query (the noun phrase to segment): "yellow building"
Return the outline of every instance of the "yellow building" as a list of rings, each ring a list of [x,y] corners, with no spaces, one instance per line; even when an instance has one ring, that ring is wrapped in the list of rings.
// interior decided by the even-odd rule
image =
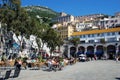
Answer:
[[[62,40],[66,39],[71,36],[74,31],[74,29],[72,25],[67,25],[69,26],[60,26],[56,28],[56,29],[60,35],[60,36]]]
[[[62,40],[66,39],[71,36],[75,29],[75,26],[70,24],[62,25],[64,24],[55,24],[53,27],[53,29],[57,31],[58,33],[58,35],[59,33]]]

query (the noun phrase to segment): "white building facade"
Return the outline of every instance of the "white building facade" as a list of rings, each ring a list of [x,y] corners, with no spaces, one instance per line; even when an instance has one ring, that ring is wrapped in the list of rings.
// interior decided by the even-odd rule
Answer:
[[[75,37],[80,38],[80,42],[77,46],[76,48],[74,45],[69,45],[68,48],[68,54],[72,53],[70,52],[72,51],[76,54],[78,51],[79,50],[83,51],[81,52],[85,54],[88,52],[95,53],[93,54],[100,52],[104,53],[102,54],[107,54],[109,59],[113,59],[114,58],[116,54],[120,52],[120,27],[116,28],[114,28],[99,30],[84,31],[80,32],[74,32],[72,36],[73,38]]]
[[[101,27],[101,29],[105,28],[104,29],[112,28],[120,26],[120,17],[118,16],[114,17],[110,17],[98,20],[99,21],[95,21],[98,23],[94,23],[98,25],[95,25]]]

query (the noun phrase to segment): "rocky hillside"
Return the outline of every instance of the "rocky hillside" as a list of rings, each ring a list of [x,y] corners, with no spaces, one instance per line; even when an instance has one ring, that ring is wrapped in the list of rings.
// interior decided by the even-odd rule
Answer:
[[[28,7],[24,7],[27,11],[30,16],[33,17],[35,17],[42,18],[40,17],[44,18],[42,17],[52,18],[56,17],[60,14],[59,13],[54,11],[51,9],[47,7],[37,6],[26,6]]]

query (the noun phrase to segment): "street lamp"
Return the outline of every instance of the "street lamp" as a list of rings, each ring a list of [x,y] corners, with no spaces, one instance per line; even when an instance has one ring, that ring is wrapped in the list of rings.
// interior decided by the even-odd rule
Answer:
[[[94,44],[94,47],[96,47],[96,44]]]
[[[96,51],[96,44],[94,44],[94,55]]]
[[[117,47],[118,43],[115,43],[115,51],[116,55],[117,53],[118,48]]]
[[[117,55],[118,50],[117,52],[118,48],[117,47],[118,43],[115,43],[115,54],[116,62],[118,58],[117,57],[118,53]]]

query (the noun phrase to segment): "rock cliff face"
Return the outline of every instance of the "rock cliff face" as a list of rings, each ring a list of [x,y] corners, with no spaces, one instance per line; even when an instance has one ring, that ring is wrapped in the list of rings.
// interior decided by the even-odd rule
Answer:
[[[40,18],[43,17],[53,18],[59,16],[59,13],[54,11],[51,9],[47,7],[37,6],[26,6],[28,7],[24,7],[22,8],[26,9],[30,16],[34,17],[39,16]]]

